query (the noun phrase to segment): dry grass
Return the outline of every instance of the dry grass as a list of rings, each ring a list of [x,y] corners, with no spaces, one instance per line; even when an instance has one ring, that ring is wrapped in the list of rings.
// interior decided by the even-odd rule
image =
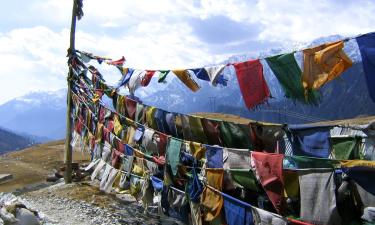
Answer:
[[[334,124],[343,125],[348,125],[346,124],[355,125],[362,125],[367,124],[373,121],[375,121],[375,116],[368,116],[364,117],[359,117],[351,119],[338,120],[330,121],[324,121],[316,123],[314,124],[323,124],[336,125]]]
[[[217,119],[226,121],[239,123],[243,124],[247,124],[254,120],[252,120],[235,115],[218,113],[210,113],[198,112],[192,114],[201,117],[209,118],[213,119]]]
[[[13,152],[0,156],[0,174],[13,174],[14,179],[6,183],[0,184],[0,192],[9,192],[28,185],[40,183],[45,181],[47,176],[52,174],[52,169],[57,169],[63,164],[64,156],[64,141],[56,141],[45,144],[36,145],[20,151]],[[74,152],[73,159],[76,162],[89,161],[88,155],[84,155],[79,152]]]
[[[242,124],[247,124],[250,122],[255,122],[255,120],[253,120],[245,118],[235,115],[218,113],[205,113],[200,112],[196,113],[192,113],[194,115],[207,118],[218,119],[226,121],[239,123]],[[375,116],[367,116],[363,117],[356,117],[358,118],[339,120],[325,121],[314,123],[311,124],[333,124],[331,125],[338,124],[342,125],[347,124],[356,125],[367,124],[372,121],[375,121]],[[273,124],[275,123],[271,123],[259,121],[257,121],[266,124]]]

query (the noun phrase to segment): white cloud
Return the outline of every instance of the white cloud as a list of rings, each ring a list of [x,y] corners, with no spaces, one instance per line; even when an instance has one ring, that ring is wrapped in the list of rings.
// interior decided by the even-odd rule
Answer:
[[[65,80],[67,70],[66,61],[66,49],[68,46],[69,34],[67,28],[59,32],[55,32],[45,27],[38,26],[33,28],[15,29],[5,34],[0,36],[0,57],[2,64],[7,66],[0,67],[0,82],[4,84],[10,83],[15,85],[14,87],[10,86],[4,86],[2,90],[3,94],[0,97],[0,103],[33,90],[53,90],[61,88],[66,85]],[[125,36],[118,38],[114,38],[110,36],[100,36],[79,31],[77,33],[76,44],[77,48],[108,56],[119,57],[125,54],[128,59],[128,64],[135,67],[147,69],[156,68],[182,68],[196,66],[215,61],[216,58],[209,55],[208,50],[205,50],[204,46],[196,47],[201,44],[193,37],[189,36],[189,32],[180,32],[178,26],[173,25],[168,27],[168,32],[161,32],[163,28],[157,24],[147,23],[140,23],[136,30],[141,33],[153,26],[155,32],[148,35],[139,35]],[[105,71],[113,70],[108,80],[119,80],[119,75],[117,70],[113,68],[105,68]],[[221,60],[226,57],[222,55]],[[157,35],[159,32],[164,34]]]
[[[5,34],[0,35],[0,59],[3,66],[0,67],[0,81],[3,85],[2,89],[2,93],[0,97],[0,103],[33,90],[55,90],[64,86],[65,66],[64,47],[67,34],[66,30],[56,34],[47,28],[38,26],[38,27],[23,29],[15,29]]]
[[[193,25],[200,26],[199,21],[223,15],[238,24],[259,26],[259,30],[249,39],[262,42],[267,41],[299,41],[308,42],[317,37],[334,34],[351,35],[375,30],[375,1],[315,1],[311,0],[291,1],[270,0],[264,1],[226,0],[177,1],[169,0],[150,1],[146,0],[133,1],[127,0],[84,0],[84,18],[77,23],[77,48],[98,54],[116,58],[125,55],[128,65],[137,68],[154,69],[196,67],[217,62],[237,52],[244,52],[236,44],[239,39],[212,45],[208,36],[205,40],[200,39],[191,23],[193,19],[198,22]],[[0,29],[0,59],[2,63],[0,70],[0,81],[3,85],[0,103],[11,98],[33,90],[52,90],[66,86],[66,49],[68,48],[71,5],[72,1],[50,0],[31,0],[23,6],[28,8],[28,13],[17,15],[17,20],[25,23],[8,24],[7,28]],[[4,16],[11,18],[14,14],[9,8],[18,5],[9,3],[8,12],[3,12]],[[118,80],[118,74],[116,70],[110,76],[110,80]],[[105,72],[110,71],[110,68],[104,67]]]
[[[261,39],[278,40],[310,41],[315,38],[323,36],[338,34],[345,35],[353,35],[375,30],[375,17],[369,16],[375,12],[375,6],[374,2],[368,1],[355,1],[351,2],[347,1],[311,1],[307,0],[295,1],[288,1],[270,0],[268,1],[260,1],[258,5],[259,13],[259,20],[264,24],[266,29],[260,35]]]
[[[260,40],[284,40],[309,41],[320,36],[336,34],[349,35],[371,31],[375,28],[374,22],[375,2],[369,0],[357,1],[336,1],[326,0],[322,1],[304,0],[299,1],[275,0],[248,1],[242,0],[223,0],[179,1],[165,0],[153,1],[143,0],[135,1],[113,0],[104,2],[99,0],[84,1],[85,18],[80,22],[86,29],[89,25],[92,29],[103,27],[123,27],[123,32],[131,31],[141,23],[154,23],[150,30],[142,30],[146,34],[161,26],[165,28],[164,32],[168,32],[169,25],[178,24],[191,18],[197,18],[206,19],[213,16],[226,16],[233,20],[244,24],[249,23],[259,24],[264,29],[259,35]],[[68,21],[71,6],[69,1],[49,0],[45,1],[37,1],[36,6],[40,6],[38,10],[61,22]],[[186,29],[186,25],[179,29]]]
[[[257,21],[257,13],[256,1],[252,0],[248,1],[234,0],[223,0],[219,1],[215,0],[201,0],[201,9],[197,11],[200,12],[200,18],[207,18],[211,16],[224,15],[236,21],[241,22],[253,22]]]

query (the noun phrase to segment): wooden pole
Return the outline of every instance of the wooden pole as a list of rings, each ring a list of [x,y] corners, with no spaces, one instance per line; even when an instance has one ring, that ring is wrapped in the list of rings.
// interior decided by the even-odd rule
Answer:
[[[65,156],[64,160],[65,164],[65,172],[64,177],[65,183],[71,183],[72,181],[72,148],[71,143],[72,139],[71,126],[72,99],[71,88],[71,79],[73,75],[73,71],[71,67],[69,67],[69,72],[67,82],[68,87],[67,94],[67,102],[66,125],[66,129],[65,152]],[[72,19],[71,23],[70,40],[70,44],[69,53],[74,53],[75,49],[75,36],[77,8],[76,0],[73,0]]]

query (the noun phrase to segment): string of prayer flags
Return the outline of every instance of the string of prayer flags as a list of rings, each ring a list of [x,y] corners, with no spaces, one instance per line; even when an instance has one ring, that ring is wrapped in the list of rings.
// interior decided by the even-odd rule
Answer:
[[[71,57],[71,63],[76,65],[75,70],[82,67],[87,69],[84,63],[88,63],[91,59],[95,59],[100,63],[105,62],[110,65],[116,66],[121,72],[123,76],[116,88],[127,84],[132,94],[138,86],[147,87],[155,73],[159,74],[158,82],[164,82],[168,74],[172,72],[190,89],[195,92],[201,88],[199,86],[190,75],[193,74],[199,79],[209,81],[214,87],[218,84],[225,86],[227,81],[222,74],[226,66],[234,65],[239,86],[241,92],[247,108],[251,109],[267,100],[271,95],[267,84],[265,81],[262,66],[259,61],[260,59],[231,64],[224,64],[199,68],[176,70],[146,70],[135,73],[133,78],[134,69],[122,67],[126,60],[124,56],[117,60],[113,60],[105,57],[96,56],[90,53],[76,50],[79,55],[73,53]],[[294,99],[304,103],[316,105],[320,102],[321,94],[317,91],[328,82],[336,78],[352,66],[353,62],[343,50],[345,42],[354,38],[349,38],[342,40],[323,44],[314,47],[301,50],[303,54],[303,66],[302,71],[294,57],[294,52],[265,58],[265,59],[281,85],[286,97]],[[371,74],[375,70],[372,61],[375,56],[374,50],[375,42],[375,33],[370,33],[356,37],[357,42],[361,53],[363,66],[370,96],[375,103],[375,80]],[[250,64],[258,65],[250,70]],[[93,80],[98,89],[98,83]],[[95,71],[89,69],[91,73],[95,73]],[[80,72],[85,73],[86,69]],[[100,93],[96,94],[100,97]]]
[[[169,206],[162,206],[164,212],[168,213],[169,208],[174,208],[181,217],[187,218],[183,212],[190,200],[191,217],[199,225],[202,218],[213,223],[218,222],[229,224],[288,224],[286,217],[269,212],[275,207],[279,214],[294,218],[300,218],[302,221],[288,219],[291,224],[345,224],[350,221],[344,219],[342,210],[352,204],[340,196],[340,191],[347,181],[356,182],[344,191],[353,196],[352,187],[358,189],[360,200],[364,207],[372,206],[374,201],[374,187],[367,177],[373,177],[374,169],[365,167],[374,167],[374,162],[359,160],[335,160],[324,158],[315,158],[295,155],[282,149],[287,155],[251,151],[255,143],[249,131],[256,130],[258,139],[265,143],[256,143],[257,151],[262,151],[262,146],[267,146],[265,142],[273,142],[272,147],[283,138],[265,138],[280,133],[281,124],[277,127],[263,124],[238,124],[222,121],[218,125],[217,129],[212,125],[212,132],[205,132],[205,122],[211,119],[196,117],[197,121],[191,122],[189,116],[168,112],[149,106],[145,106],[137,101],[128,102],[128,97],[119,95],[115,99],[116,111],[106,108],[100,100],[97,105],[91,104],[91,96],[86,97],[90,91],[84,84],[79,84],[82,90],[73,89],[73,104],[76,110],[74,114],[75,127],[81,124],[77,134],[82,136],[83,144],[89,147],[94,161],[100,168],[94,170],[93,178],[102,173],[101,189],[108,192],[118,185],[123,191],[127,191],[137,198],[142,199],[145,209],[152,200],[153,194],[159,195],[162,190],[167,195],[158,199],[153,203],[167,201]],[[188,129],[194,126],[200,129],[195,135],[203,133],[220,134],[226,131],[225,143],[245,142],[248,138],[247,148],[237,149],[214,146],[175,138],[163,133],[167,125],[167,115],[172,115],[172,126],[176,127],[176,117],[181,118],[179,131],[194,136]],[[308,133],[303,133],[302,144],[314,149],[326,146],[325,142],[333,139],[329,135],[320,135],[321,130],[316,130],[312,133],[318,133],[318,139]],[[353,211],[360,212],[350,219],[362,219],[368,222],[373,221],[368,208],[363,209],[361,205],[353,205]],[[149,110],[146,116],[147,124],[137,124],[128,116],[141,117],[141,110],[137,113],[138,105]],[[171,144],[175,139],[179,144],[171,151]],[[283,126],[284,129],[298,128],[294,126]],[[100,123],[90,123],[97,117]],[[305,130],[310,127],[300,125],[299,128]],[[336,182],[341,185],[336,193]],[[89,82],[87,87],[93,88],[94,84]],[[164,180],[155,180],[156,176],[161,179],[164,173]],[[148,124],[155,126],[157,130],[151,129]],[[167,152],[167,163],[164,157],[164,152]],[[280,148],[286,148],[285,144],[280,144]],[[222,125],[226,130],[219,129]],[[339,142],[346,146],[346,142]],[[118,176],[120,172],[125,175]]]

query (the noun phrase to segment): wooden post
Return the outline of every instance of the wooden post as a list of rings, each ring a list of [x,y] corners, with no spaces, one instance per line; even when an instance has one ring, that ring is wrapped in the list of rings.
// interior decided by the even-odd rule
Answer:
[[[65,164],[65,172],[64,177],[65,183],[71,183],[72,181],[72,148],[71,143],[72,139],[71,128],[71,120],[72,104],[71,83],[71,79],[73,75],[73,71],[71,67],[69,67],[69,72],[67,82],[68,86],[67,95],[67,102],[66,125],[66,129],[65,152],[65,156],[64,160]],[[71,23],[70,42],[70,46],[69,51],[70,53],[74,53],[75,49],[75,35],[77,7],[76,0],[73,0],[72,19]]]

